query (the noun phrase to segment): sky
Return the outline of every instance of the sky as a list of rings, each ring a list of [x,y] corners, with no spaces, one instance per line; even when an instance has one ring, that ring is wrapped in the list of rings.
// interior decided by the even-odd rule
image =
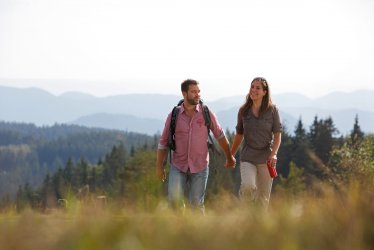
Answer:
[[[254,77],[261,76],[267,79],[273,94],[296,92],[312,98],[321,96],[334,91],[350,92],[359,89],[374,89],[374,0],[263,0],[259,1],[243,0],[190,0],[186,1],[164,0],[0,0],[0,85],[16,87],[39,87],[57,95],[70,91],[79,91],[98,96],[138,93],[180,94],[180,83],[187,78],[199,80],[202,98],[208,100],[229,96],[246,94]]]

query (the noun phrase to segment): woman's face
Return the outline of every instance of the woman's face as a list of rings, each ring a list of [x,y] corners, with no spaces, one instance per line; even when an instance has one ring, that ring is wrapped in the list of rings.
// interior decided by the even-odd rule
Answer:
[[[254,101],[258,101],[256,100],[262,101],[263,97],[265,96],[267,91],[263,89],[263,85],[262,85],[261,81],[257,80],[253,82],[251,85],[250,92],[250,98]]]

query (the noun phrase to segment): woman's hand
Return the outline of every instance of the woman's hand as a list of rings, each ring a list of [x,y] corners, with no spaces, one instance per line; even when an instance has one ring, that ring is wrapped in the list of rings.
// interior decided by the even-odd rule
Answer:
[[[270,155],[268,159],[268,162],[270,162],[270,166],[275,167],[276,165],[277,159],[277,155]]]

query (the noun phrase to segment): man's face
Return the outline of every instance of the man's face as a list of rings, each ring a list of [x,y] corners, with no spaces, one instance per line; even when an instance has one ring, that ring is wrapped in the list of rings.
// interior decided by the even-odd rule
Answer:
[[[184,99],[191,105],[195,105],[199,104],[200,98],[200,90],[198,86],[199,85],[195,85],[191,84],[193,85],[189,85],[189,88],[187,92],[183,92]]]

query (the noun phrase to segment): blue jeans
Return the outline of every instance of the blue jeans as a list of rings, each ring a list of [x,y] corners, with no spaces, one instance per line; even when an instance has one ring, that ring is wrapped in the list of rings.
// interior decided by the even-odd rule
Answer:
[[[192,173],[188,172],[186,173],[182,172],[173,166],[171,166],[169,175],[168,186],[168,196],[169,204],[173,207],[185,207],[184,200],[184,195],[188,184],[189,186],[189,202],[192,208],[196,208],[201,210],[204,214],[204,200],[207,183],[209,172],[208,166],[202,171],[198,173]]]

